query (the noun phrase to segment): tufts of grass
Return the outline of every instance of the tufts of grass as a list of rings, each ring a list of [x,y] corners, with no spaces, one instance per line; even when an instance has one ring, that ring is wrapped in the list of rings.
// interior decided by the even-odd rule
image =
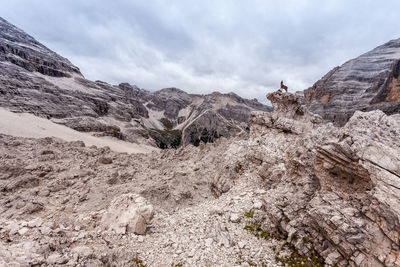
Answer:
[[[322,257],[317,253],[313,247],[312,247],[311,251],[311,255],[310,257],[303,255],[292,245],[288,243],[286,243],[281,247],[281,251],[286,248],[289,252],[289,255],[283,256],[281,256],[279,252],[277,253],[275,257],[275,261],[282,264],[283,266],[294,267],[306,266],[307,267],[321,267],[325,266],[325,263]]]
[[[250,232],[254,235],[259,238],[262,238],[268,240],[272,238],[273,237],[270,232],[265,230],[258,224],[249,224],[245,226],[244,229]]]
[[[146,267],[146,266],[141,259],[140,259],[136,257],[131,260],[135,263],[136,263],[136,266],[141,267]]]
[[[250,210],[244,213],[244,217],[245,216],[249,218],[253,218],[254,216],[254,210],[252,207]]]
[[[310,252],[311,256],[302,255],[291,243],[285,242],[280,248],[272,247],[272,249],[275,253],[275,261],[282,264],[283,266],[294,267],[320,267],[325,266],[324,260],[317,252],[313,246],[311,247]],[[254,223],[245,225],[244,229],[250,232],[255,236],[266,240],[270,240],[272,238],[278,240],[282,240],[282,239],[266,230],[262,228],[260,224]],[[309,240],[304,237],[302,239],[303,243],[309,244]],[[285,250],[289,252],[289,254],[285,253],[280,254]],[[298,240],[298,238],[294,236],[294,240]]]

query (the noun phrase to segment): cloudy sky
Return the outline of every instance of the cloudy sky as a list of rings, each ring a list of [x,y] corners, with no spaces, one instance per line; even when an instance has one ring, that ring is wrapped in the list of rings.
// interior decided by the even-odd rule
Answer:
[[[400,1],[396,0],[335,0],[250,0],[246,1],[190,0],[172,0],[168,1],[144,0],[0,0],[0,15],[33,36],[51,49],[66,57],[79,67],[86,77],[93,80],[102,80],[114,84],[128,82],[149,90],[156,90],[167,87],[177,87],[189,92],[208,93],[213,91],[234,92],[245,97],[263,100],[266,92],[277,89],[282,78],[292,91],[301,90],[310,86],[332,68],[373,48],[390,40],[400,37],[399,17]]]

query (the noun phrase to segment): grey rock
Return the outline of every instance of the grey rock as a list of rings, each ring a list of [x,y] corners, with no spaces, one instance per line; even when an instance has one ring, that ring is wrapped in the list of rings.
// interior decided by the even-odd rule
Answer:
[[[301,253],[310,254],[310,246],[331,265],[346,266],[354,264],[355,260],[362,266],[400,266],[400,248],[398,244],[400,233],[399,215],[400,205],[400,147],[398,143],[400,129],[397,119],[386,115],[380,110],[365,112],[356,111],[344,127],[336,128],[331,124],[315,123],[314,118],[303,106],[301,114],[294,111],[299,110],[299,102],[296,97],[279,92],[271,97],[275,101],[273,113],[252,113],[251,138],[258,144],[256,148],[258,157],[267,164],[259,166],[261,173],[266,181],[267,192],[264,197],[265,213],[272,225],[271,230],[276,233],[286,233],[288,239]],[[276,169],[280,170],[278,179],[273,175]],[[278,119],[283,123],[277,124]]]
[[[356,110],[369,111],[379,109],[389,115],[393,114],[400,113],[400,39],[394,39],[354,59],[350,60],[339,67],[333,69],[311,87],[304,91],[304,101],[308,108],[313,112],[321,115],[325,120],[333,122],[336,125],[343,126],[350,118]]]

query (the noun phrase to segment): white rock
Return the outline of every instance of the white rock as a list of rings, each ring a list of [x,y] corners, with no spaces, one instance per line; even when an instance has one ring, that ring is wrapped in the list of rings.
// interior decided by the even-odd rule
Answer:
[[[84,258],[88,257],[93,254],[93,250],[90,248],[86,246],[79,246],[74,248],[71,250],[74,254],[75,253],[79,255],[79,257],[84,257]]]
[[[205,241],[205,245],[206,247],[210,247],[212,244],[214,240],[211,238],[207,238]]]
[[[28,227],[24,227],[20,229],[19,228],[18,233],[20,235],[25,235],[29,230],[29,228]]]
[[[47,263],[52,264],[62,264],[67,262],[68,260],[61,255],[62,254],[56,253],[54,253],[50,255],[47,259]]]
[[[240,220],[241,216],[237,213],[233,213],[229,216],[231,217],[229,218],[231,222],[237,223],[241,221]]]
[[[43,224],[43,220],[39,217],[36,218],[28,222],[27,226],[31,228],[35,227],[39,227]]]
[[[103,216],[101,222],[102,227],[106,229],[110,229],[114,231],[119,234],[132,233],[141,234],[145,234],[147,226],[147,223],[149,223],[153,216],[153,206],[147,203],[147,201],[142,197],[136,194],[129,193],[117,197],[112,201],[109,207],[107,212]]]
[[[261,209],[263,205],[262,201],[258,200],[256,202],[255,200],[253,207],[256,209]]]

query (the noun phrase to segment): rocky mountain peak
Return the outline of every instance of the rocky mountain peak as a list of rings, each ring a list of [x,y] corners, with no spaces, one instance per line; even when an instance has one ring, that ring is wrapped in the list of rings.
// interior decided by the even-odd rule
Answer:
[[[338,125],[344,125],[356,110],[366,111],[379,109],[388,114],[400,113],[400,82],[399,78],[400,68],[400,39],[395,39],[384,44],[360,56],[345,63],[341,66],[333,69],[311,87],[304,91],[304,99],[306,104],[310,110],[323,116],[327,121],[331,121]]]

